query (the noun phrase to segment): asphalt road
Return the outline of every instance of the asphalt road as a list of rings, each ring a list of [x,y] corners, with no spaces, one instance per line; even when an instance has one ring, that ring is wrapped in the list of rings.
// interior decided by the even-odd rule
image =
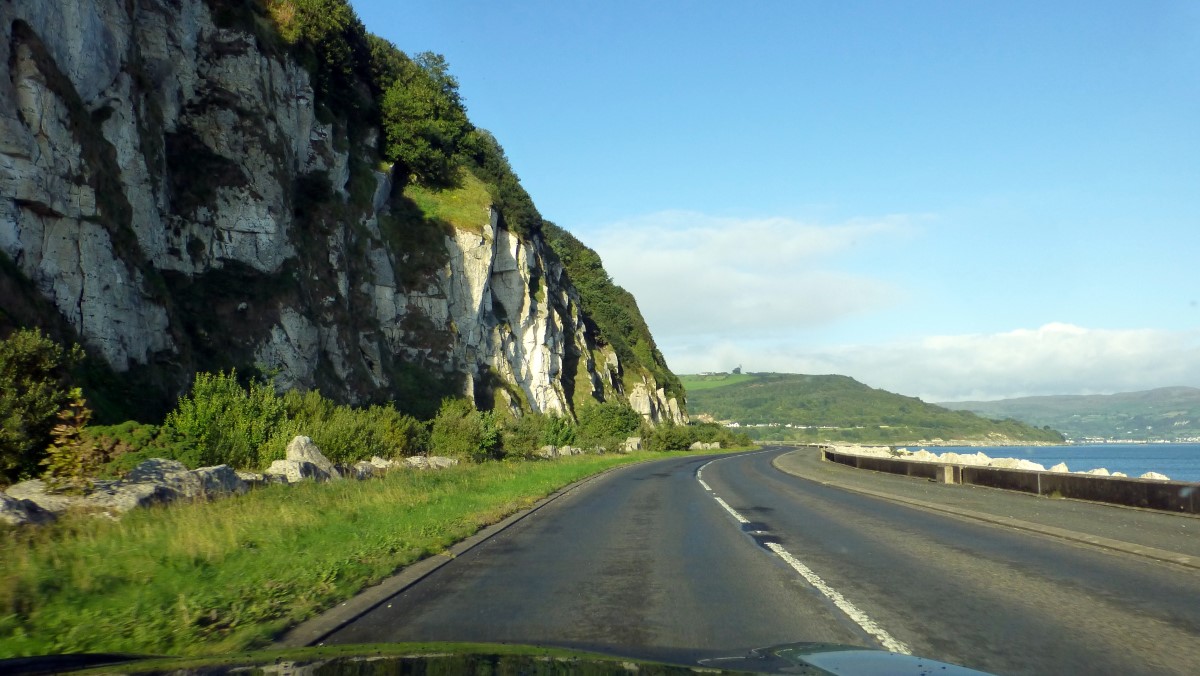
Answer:
[[[783,473],[770,463],[783,449],[758,453],[673,459],[621,469],[563,496],[471,550],[326,639],[325,643],[424,641],[497,641],[569,646],[633,656],[683,661],[744,652],[747,648],[802,641],[885,646],[997,673],[1196,673],[1200,668],[1200,576],[1195,569],[898,504]],[[1046,501],[1039,509],[1050,515],[1064,501]]]

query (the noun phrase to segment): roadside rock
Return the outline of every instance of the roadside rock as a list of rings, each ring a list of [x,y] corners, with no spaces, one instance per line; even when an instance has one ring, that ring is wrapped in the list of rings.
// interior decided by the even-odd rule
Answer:
[[[170,503],[182,497],[181,493],[162,483],[130,483],[118,481],[116,482],[98,482],[92,491],[80,500],[80,505],[86,508],[91,508],[117,514],[122,514],[134,509]]]
[[[347,467],[348,472],[344,475],[357,480],[365,480],[376,476],[376,467],[372,462],[364,461],[360,461],[351,466]],[[382,470],[378,473],[382,474]]]
[[[546,459],[553,459],[559,457],[560,453],[558,448],[552,445],[546,445],[534,452],[534,455],[539,458]]]
[[[1169,477],[1160,473],[1151,471],[1152,472],[1147,472],[1139,476],[1139,478],[1143,479],[1160,480],[1164,481],[1168,481],[1171,479]]]
[[[201,478],[189,471],[183,463],[173,460],[158,458],[154,458],[143,461],[126,474],[124,482],[131,484],[153,484],[162,485],[176,492],[180,497],[189,498],[200,497],[204,492],[204,488]]]
[[[296,436],[289,442],[286,452],[286,460],[290,461],[311,463],[330,477],[340,477],[331,461],[326,458],[309,436]]]
[[[55,514],[60,514],[77,505],[82,501],[82,497],[65,495],[49,492],[45,483],[39,479],[32,479],[12,485],[5,491],[10,498],[32,502],[42,509]]]
[[[13,498],[0,490],[0,522],[11,525],[42,524],[55,520],[55,515],[39,506],[31,500]]]
[[[377,456],[373,456],[369,462],[373,467],[380,472],[385,472],[391,469],[398,464],[394,461]]]
[[[260,473],[238,470],[235,473],[237,477],[247,484],[249,486],[257,486],[266,483],[265,477]]]
[[[619,448],[619,452],[624,453],[629,453],[642,450],[643,446],[641,437],[628,437],[621,445]]]
[[[454,466],[459,464],[459,460],[442,456],[411,456],[404,459],[403,463],[410,468],[419,469],[443,469]]]
[[[273,461],[271,465],[264,473],[267,477],[281,477],[283,483],[293,484],[309,479],[319,482],[328,481],[331,477],[330,472],[323,469],[312,462],[289,459]],[[272,479],[278,482],[280,479]],[[332,463],[329,468],[332,470]]]
[[[221,465],[200,468],[191,472],[200,482],[204,497],[211,499],[231,495],[245,493],[249,487],[248,483],[241,478],[240,474],[227,465]]]
[[[1038,471],[1045,471],[1045,466],[1025,459],[1007,458],[998,458],[992,460],[988,466],[997,468],[1008,469],[1014,469]]]

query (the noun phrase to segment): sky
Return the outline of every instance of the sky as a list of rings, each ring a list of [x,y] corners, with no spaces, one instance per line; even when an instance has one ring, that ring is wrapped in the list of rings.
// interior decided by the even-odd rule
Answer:
[[[493,131],[541,213],[599,252],[613,280],[633,293],[668,364],[675,373],[742,370],[849,375],[871,386],[937,402],[1055,394],[1102,394],[1200,383],[1200,2],[1189,0],[812,2],[796,0],[592,1],[351,0],[366,27],[411,54],[430,50],[445,55],[474,124]]]

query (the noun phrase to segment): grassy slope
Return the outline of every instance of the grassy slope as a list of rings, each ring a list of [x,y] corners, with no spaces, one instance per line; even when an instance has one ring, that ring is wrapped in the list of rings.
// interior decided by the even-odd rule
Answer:
[[[945,403],[940,405],[956,410],[967,410],[990,417],[1011,417],[1037,426],[1048,425],[1072,438],[1097,437],[1148,440],[1200,436],[1200,389],[1188,387],[1172,387],[1146,391],[1104,395],[1048,396],[1019,398],[995,401]]]
[[[720,381],[709,377],[697,390],[689,385],[689,406],[693,414],[707,413],[720,420],[735,420],[743,424],[777,423],[839,429],[790,430],[786,428],[771,428],[757,436],[812,441],[830,440],[903,443],[933,438],[950,439],[1061,441],[1057,434],[1011,421],[991,421],[967,412],[955,412],[908,397],[872,388],[845,376],[782,374],[743,374],[739,380]],[[696,382],[696,376],[685,376],[684,383]]]
[[[435,553],[573,481],[617,465],[680,454],[639,453],[625,456],[578,456],[551,462],[485,463],[432,472],[397,471],[381,480],[268,487],[226,500],[133,511],[117,522],[85,516],[64,519],[54,526],[32,529],[0,528],[0,657],[71,652],[126,652],[183,655],[220,654],[264,645],[281,630],[314,615],[410,563]]]
[[[458,229],[480,231],[489,221],[489,211],[492,201],[486,184],[472,172],[463,168],[459,174],[460,182],[457,187],[441,190],[430,189],[416,184],[410,184],[404,187],[404,196],[414,201],[428,219],[444,222]]]
[[[722,387],[750,381],[757,379],[754,374],[722,374],[708,375],[679,375],[680,381],[688,393]]]

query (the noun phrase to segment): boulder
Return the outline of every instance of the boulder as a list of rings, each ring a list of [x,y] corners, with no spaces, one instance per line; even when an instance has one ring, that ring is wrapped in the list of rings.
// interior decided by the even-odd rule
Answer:
[[[239,470],[235,472],[236,476],[244,482],[250,487],[264,484],[266,481],[263,475],[264,474]]]
[[[115,514],[122,514],[134,509],[170,503],[185,496],[168,485],[159,483],[132,483],[118,481],[116,482],[97,482],[93,490],[84,497],[81,505],[85,508],[100,510]]]
[[[201,478],[192,472],[182,463],[178,461],[159,458],[151,458],[140,463],[126,474],[124,481],[130,484],[151,484],[165,486],[178,493],[180,497],[189,498],[201,497],[204,493],[204,488]]]
[[[199,481],[205,497],[211,499],[231,495],[245,493],[249,487],[248,483],[240,477],[239,473],[227,465],[222,465],[200,468],[191,472]]]
[[[271,466],[263,473],[268,476],[281,477],[283,483],[297,483],[309,479],[320,482],[327,481],[331,478],[330,473],[311,462],[286,459],[273,461]]]
[[[559,449],[552,445],[546,445],[535,451],[534,455],[539,458],[548,459],[552,459],[559,457],[560,453]]]
[[[1082,474],[1098,476],[1110,476],[1110,472],[1105,468],[1095,468],[1097,469],[1086,470],[1088,471],[1075,472]]]
[[[988,466],[993,467],[1007,469],[1014,469],[1038,471],[1045,471],[1045,467],[1039,463],[1035,463],[1026,459],[1006,458],[998,458],[992,460]]]
[[[706,448],[706,444],[698,441],[693,443],[689,446],[689,450],[694,451],[698,450],[702,450]]]
[[[5,491],[10,498],[32,502],[42,509],[57,515],[81,504],[84,499],[80,496],[73,496],[49,492],[48,487],[41,479],[33,479],[14,484]]]
[[[618,450],[622,453],[629,453],[642,450],[643,446],[641,437],[628,437],[620,446]]]
[[[1160,473],[1151,471],[1152,472],[1147,472],[1139,476],[1139,478],[1144,479],[1159,480],[1164,481],[1168,481],[1171,479],[1169,477]]]
[[[1129,478],[1128,477],[1128,475],[1122,472],[1118,471],[1113,471],[1110,476],[1115,477]]]
[[[343,475],[359,480],[365,480],[373,477],[376,473],[376,467],[372,462],[364,461],[359,461],[347,468],[349,472]]]
[[[41,524],[55,520],[55,515],[39,506],[31,500],[14,498],[0,491],[0,523],[12,525]]]
[[[376,470],[380,472],[385,472],[390,469],[391,469],[398,464],[394,461],[377,456],[373,456],[369,462],[373,467]]]
[[[1051,467],[1050,467],[1048,471],[1058,473],[1069,473],[1069,469],[1065,462],[1061,462]]]
[[[444,469],[455,466],[459,464],[459,460],[447,457],[439,456],[428,456],[428,464],[431,469]]]
[[[286,452],[286,460],[290,461],[311,463],[323,472],[329,477],[339,477],[333,463],[324,456],[309,436],[296,436],[289,442]]]
[[[940,461],[940,457],[936,454],[932,453],[925,449],[922,449],[909,455],[908,459],[918,461],[924,461],[928,462],[935,461]]]

